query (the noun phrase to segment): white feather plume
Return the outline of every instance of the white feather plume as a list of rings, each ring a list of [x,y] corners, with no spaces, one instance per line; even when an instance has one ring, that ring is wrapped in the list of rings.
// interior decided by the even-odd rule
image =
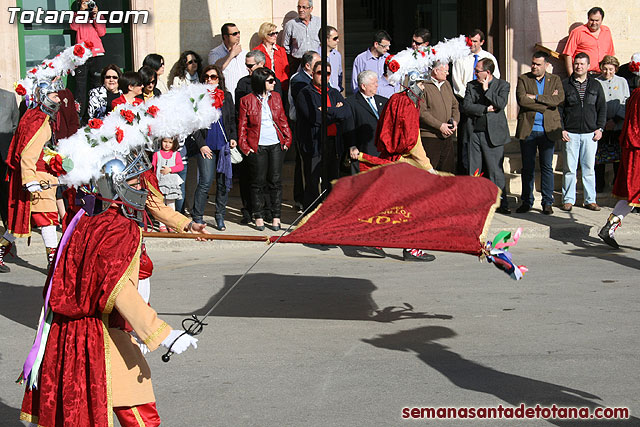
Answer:
[[[398,70],[390,75],[388,79],[389,83],[396,84],[402,82],[409,72],[418,72],[422,74],[429,73],[436,62],[450,63],[464,57],[470,55],[470,49],[464,34],[455,38],[443,40],[434,46],[420,47],[417,49],[408,48],[394,56],[390,61],[396,61],[399,66]]]
[[[60,183],[75,186],[86,184],[100,176],[102,167],[106,162],[114,158],[123,158],[133,148],[145,146],[149,149],[153,149],[153,138],[170,137],[185,138],[194,131],[208,127],[220,118],[220,109],[213,106],[212,95],[214,86],[194,84],[174,88],[162,95],[137,106],[121,105],[104,118],[99,128],[85,127],[78,130],[74,135],[58,141],[57,152],[64,158],[71,158],[74,167],[65,174],[59,176]],[[136,116],[130,124],[121,113],[130,111]],[[119,143],[116,136],[118,131],[122,131],[122,138]],[[154,107],[158,110],[153,112]]]

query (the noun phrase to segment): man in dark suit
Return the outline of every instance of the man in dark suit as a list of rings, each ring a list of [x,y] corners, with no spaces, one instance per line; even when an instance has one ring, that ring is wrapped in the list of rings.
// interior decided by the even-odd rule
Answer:
[[[289,123],[290,127],[293,131],[293,145],[295,149],[294,190],[294,202],[299,213],[302,212],[304,197],[304,186],[302,166],[302,159],[296,120],[297,118],[295,101],[301,89],[309,85],[312,79],[312,74],[313,66],[322,59],[316,51],[308,51],[303,54],[300,63],[300,71],[296,72],[291,78],[288,94],[289,114]]]
[[[378,89],[378,77],[376,73],[367,69],[357,76],[358,87],[359,91],[348,98],[344,103],[350,108],[351,116],[346,122],[343,135],[344,137],[345,156],[351,157],[351,175],[359,173],[359,162],[357,161],[359,153],[362,152],[376,157],[380,154],[377,149],[375,143],[375,136],[379,115],[387,101],[387,98],[376,94]]]
[[[0,89],[0,212],[5,229],[7,224],[7,209],[9,189],[8,184],[5,180],[7,172],[7,166],[6,162],[9,148],[14,133],[17,127],[19,120],[19,111],[15,95],[7,90]]]
[[[329,87],[327,93],[327,137],[325,146],[321,145],[321,105],[322,101],[320,89],[321,85],[321,62],[317,62],[313,69],[313,81],[299,92],[296,101],[297,121],[299,144],[302,155],[305,182],[304,197],[304,208],[311,206],[320,193],[319,186],[321,180],[323,189],[330,189],[330,182],[339,176],[339,161],[338,153],[342,153],[342,123],[351,116],[350,108],[344,105],[345,100],[337,90]],[[330,76],[331,66],[327,63],[326,73]]]
[[[474,72],[478,79],[468,82],[462,107],[464,112],[470,119],[469,129],[471,132],[469,142],[469,173],[474,174],[476,170],[484,170],[487,177],[502,190],[502,197],[501,204],[497,211],[503,214],[510,214],[506,195],[505,178],[502,166],[504,147],[510,140],[510,135],[507,120],[504,109],[507,105],[510,87],[509,83],[493,76],[495,66],[492,60],[488,58],[482,58],[476,65]]]
[[[520,140],[520,145],[523,165],[522,174],[522,181],[521,206],[517,208],[516,213],[524,213],[530,210],[534,200],[533,192],[536,151],[538,151],[541,174],[541,182],[543,214],[552,214],[554,181],[552,160],[556,141],[562,140],[562,123],[558,107],[564,100],[564,92],[560,77],[546,72],[549,62],[549,54],[539,51],[533,54],[531,72],[523,74],[518,78],[516,93],[517,102],[520,107],[516,132],[516,138]]]

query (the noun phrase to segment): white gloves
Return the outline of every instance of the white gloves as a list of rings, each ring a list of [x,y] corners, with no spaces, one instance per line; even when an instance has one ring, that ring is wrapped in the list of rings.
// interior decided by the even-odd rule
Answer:
[[[42,188],[40,184],[36,181],[32,181],[26,184],[26,186],[27,190],[32,193],[37,192],[41,192],[42,190]]]
[[[176,354],[180,354],[186,350],[187,350],[190,345],[197,349],[197,342],[198,340],[194,337],[185,333],[185,334],[181,336],[184,332],[183,330],[172,330],[166,339],[161,343],[164,347],[169,348],[174,341],[176,341],[171,348],[171,351]]]

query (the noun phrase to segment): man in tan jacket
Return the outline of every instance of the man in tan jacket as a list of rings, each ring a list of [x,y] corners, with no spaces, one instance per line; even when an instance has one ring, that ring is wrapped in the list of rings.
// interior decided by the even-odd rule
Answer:
[[[433,166],[437,170],[451,173],[455,173],[455,154],[453,138],[456,131],[460,117],[459,107],[450,84],[446,79],[449,72],[449,65],[445,63],[436,63],[432,70],[429,80],[425,81],[425,87],[420,105],[420,134],[425,151]]]
[[[523,165],[522,174],[522,204],[515,212],[524,213],[530,210],[534,201],[533,191],[536,149],[539,153],[539,159],[541,174],[542,198],[543,214],[548,215],[552,214],[554,180],[552,164],[555,142],[562,139],[562,125],[558,105],[564,101],[564,91],[560,78],[547,72],[549,56],[546,52],[539,51],[533,54],[531,72],[521,75],[518,80],[516,91],[516,99],[520,108],[517,123],[516,136],[520,141],[521,152]]]

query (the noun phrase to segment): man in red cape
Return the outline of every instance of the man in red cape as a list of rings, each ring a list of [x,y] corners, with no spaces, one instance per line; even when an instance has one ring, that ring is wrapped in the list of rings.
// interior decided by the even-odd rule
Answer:
[[[631,212],[634,207],[640,207],[640,88],[634,90],[626,103],[625,119],[623,129],[620,136],[621,152],[620,164],[613,190],[614,197],[621,199],[617,203],[605,224],[599,232],[599,237],[607,244],[617,249],[619,246],[614,237],[614,233],[621,224],[622,219]]]
[[[9,267],[4,264],[4,256],[9,252],[16,237],[30,237],[32,224],[40,228],[50,262],[57,246],[56,227],[59,223],[56,202],[56,186],[58,182],[54,173],[61,172],[44,161],[44,147],[54,138],[50,120],[56,117],[60,101],[57,91],[50,85],[39,89],[35,94],[41,98],[36,108],[29,109],[21,119],[10,146],[7,159],[9,186],[7,230],[0,240],[0,272],[10,272]]]
[[[424,82],[428,76],[414,72],[409,74],[410,86],[404,91],[392,95],[381,112],[376,132],[376,146],[380,154],[379,158],[361,152],[357,153],[361,172],[377,165],[394,162],[404,162],[436,174],[421,142],[419,129],[420,111],[420,100],[425,87]],[[403,257],[404,261],[433,261],[436,257],[419,249],[403,249]],[[375,253],[381,252],[380,248],[376,248]]]
[[[141,229],[135,221],[124,216],[120,207],[113,203],[107,210],[94,216],[89,216],[82,211],[67,228],[47,289],[45,305],[52,314],[48,336],[43,338],[44,352],[40,365],[26,362],[22,377],[31,384],[34,374],[38,376],[37,386],[32,388],[28,385],[24,397],[20,419],[42,426],[113,426],[112,412],[116,413],[121,425],[126,427],[139,425],[156,426],[160,424],[150,378],[150,370],[135,339],[128,332],[133,329],[139,341],[152,351],[162,344],[178,354],[196,343],[195,338],[171,329],[142,298],[137,290],[141,253]],[[118,196],[123,201],[128,200],[127,194],[117,189]],[[134,206],[136,210],[144,209],[144,200],[141,206]],[[137,177],[133,188],[140,189]],[[36,345],[31,354],[40,354]],[[106,198],[113,199],[113,194],[102,194]],[[40,326],[36,342],[40,341]]]

